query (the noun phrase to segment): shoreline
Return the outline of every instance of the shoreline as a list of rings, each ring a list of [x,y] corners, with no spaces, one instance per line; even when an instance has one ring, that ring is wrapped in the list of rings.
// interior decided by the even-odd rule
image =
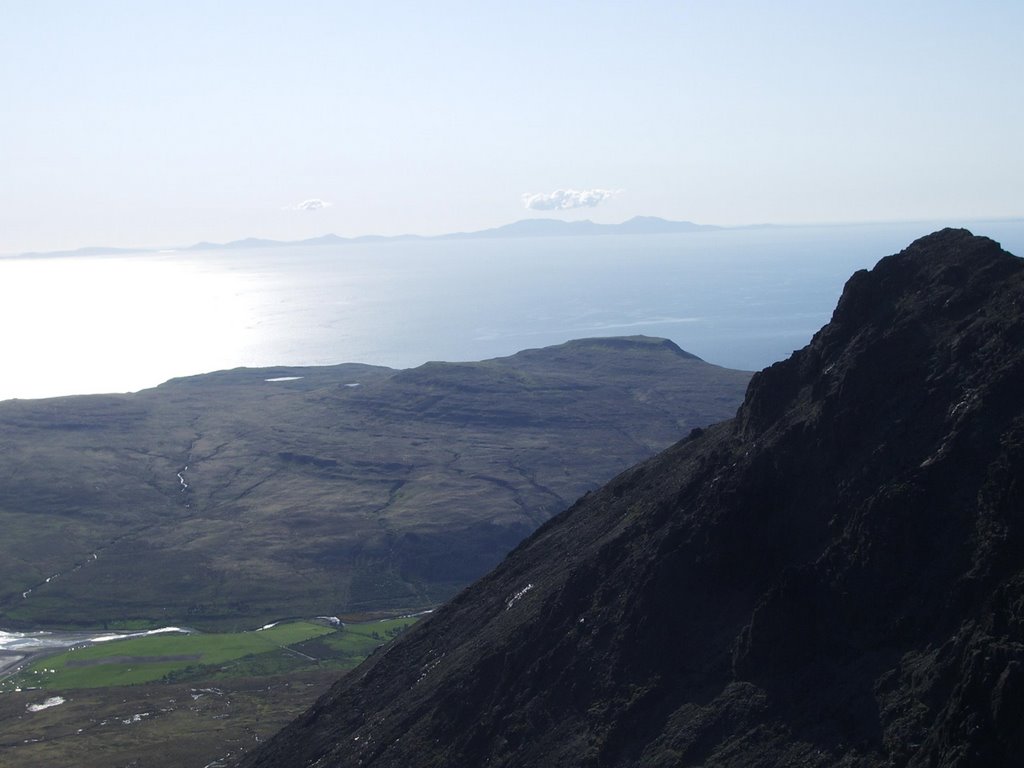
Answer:
[[[17,672],[31,656],[31,654],[24,654],[16,652],[4,651],[0,651],[0,681],[8,676]]]

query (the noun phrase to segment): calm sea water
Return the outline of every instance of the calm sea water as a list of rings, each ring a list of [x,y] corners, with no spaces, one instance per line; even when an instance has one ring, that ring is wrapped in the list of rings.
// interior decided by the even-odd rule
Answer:
[[[0,399],[139,390],[173,377],[240,366],[315,365],[354,361],[407,368],[431,360],[476,360],[588,336],[643,334],[667,337],[713,364],[756,370],[791,354],[827,321],[849,274],[901,249],[937,226],[912,223],[846,226],[786,227],[665,235],[396,242],[354,245],[58,258],[0,258],[0,357],[6,370],[0,382]],[[1012,252],[1024,255],[1024,221],[965,223],[975,233],[991,236]]]

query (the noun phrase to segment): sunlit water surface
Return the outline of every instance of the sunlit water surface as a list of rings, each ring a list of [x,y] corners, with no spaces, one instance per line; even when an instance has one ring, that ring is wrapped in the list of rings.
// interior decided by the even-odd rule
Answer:
[[[242,366],[315,365],[353,361],[407,368],[431,360],[476,360],[588,336],[643,334],[667,337],[712,363],[754,370],[786,357],[828,320],[848,275],[937,228],[935,224],[905,223],[849,226],[780,227],[667,235],[424,241],[85,257],[0,258],[0,356],[6,372],[0,380],[0,399],[139,390],[178,376]],[[1024,253],[1024,221],[954,223],[999,240],[1010,252]]]

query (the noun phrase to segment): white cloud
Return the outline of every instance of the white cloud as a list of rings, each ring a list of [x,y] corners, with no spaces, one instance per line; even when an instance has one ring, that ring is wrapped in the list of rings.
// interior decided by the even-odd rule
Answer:
[[[560,210],[595,206],[619,193],[622,190],[594,189],[581,190],[567,189],[560,189],[550,193],[523,193],[522,198],[525,207],[534,210]]]
[[[294,205],[286,206],[285,210],[310,211],[317,211],[331,206],[332,203],[319,199],[308,199]]]

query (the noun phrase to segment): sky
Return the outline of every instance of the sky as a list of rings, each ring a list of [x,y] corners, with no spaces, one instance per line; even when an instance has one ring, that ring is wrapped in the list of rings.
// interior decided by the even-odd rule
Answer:
[[[432,234],[488,228],[531,216],[616,222],[641,214],[724,225],[1018,217],[1024,215],[1024,85],[1024,4],[1020,0],[811,2],[743,0],[600,2],[346,2],[196,2],[0,0],[0,254],[94,246],[165,247],[252,237],[296,239],[326,234]]]

